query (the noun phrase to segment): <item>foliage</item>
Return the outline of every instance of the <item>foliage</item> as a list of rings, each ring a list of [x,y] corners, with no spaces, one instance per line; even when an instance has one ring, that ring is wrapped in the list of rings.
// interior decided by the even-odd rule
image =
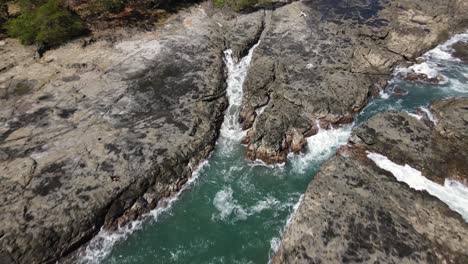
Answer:
[[[85,28],[79,17],[62,6],[58,0],[48,0],[41,4],[40,5],[40,0],[33,0],[26,4],[20,16],[17,17],[8,21],[5,26],[7,31],[10,36],[19,38],[23,44],[34,44],[50,46],[55,46],[63,43],[68,40],[84,33]]]
[[[220,8],[224,7],[225,3],[225,1],[223,0],[214,0],[214,3],[215,7]]]
[[[8,18],[9,14],[8,13],[8,7],[6,1],[7,0],[0,0],[0,25],[4,23]],[[0,32],[2,29],[3,28],[0,28]]]
[[[47,2],[47,0],[19,0],[19,5],[22,11],[25,12],[30,12],[38,8]]]

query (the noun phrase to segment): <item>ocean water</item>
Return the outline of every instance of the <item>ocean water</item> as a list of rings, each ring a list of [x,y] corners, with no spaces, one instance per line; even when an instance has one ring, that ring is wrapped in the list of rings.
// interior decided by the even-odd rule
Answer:
[[[156,209],[149,214],[149,220],[137,221],[112,234],[102,230],[91,242],[82,253],[80,263],[109,263],[267,263],[279,245],[281,233],[295,209],[302,195],[323,161],[335,153],[336,149],[347,142],[353,126],[357,125],[379,112],[390,110],[406,111],[416,115],[418,107],[426,110],[432,100],[436,99],[468,95],[468,65],[464,64],[450,55],[451,45],[458,41],[468,41],[468,34],[460,34],[424,55],[426,63],[408,68],[397,68],[393,79],[379,97],[374,99],[357,117],[354,124],[331,130],[320,130],[318,134],[309,138],[307,152],[301,155],[290,155],[287,163],[275,166],[266,166],[259,162],[253,162],[245,160],[245,148],[240,142],[245,133],[240,129],[237,118],[242,97],[242,85],[250,63],[252,51],[238,63],[234,61],[229,50],[225,52],[228,71],[228,94],[230,105],[226,112],[226,116],[216,148],[210,158],[201,165],[190,181],[178,195],[170,199],[167,207]],[[440,84],[411,83],[397,77],[398,73],[411,71],[426,72],[430,76],[444,76],[444,81]],[[406,91],[407,95],[403,96],[392,93],[397,87]]]

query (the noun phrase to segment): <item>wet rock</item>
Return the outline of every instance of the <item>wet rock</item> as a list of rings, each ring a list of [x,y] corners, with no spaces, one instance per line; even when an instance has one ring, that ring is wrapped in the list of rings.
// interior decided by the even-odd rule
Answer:
[[[391,92],[396,95],[402,96],[406,96],[408,93],[408,91],[397,86],[395,88],[394,86],[392,90],[391,88]]]
[[[286,139],[287,143],[289,146],[290,151],[296,154],[302,152],[306,144],[306,141],[304,137],[303,133],[300,133],[296,130],[291,130],[293,131],[288,132],[286,136]]]
[[[240,119],[244,124],[244,129],[250,128],[254,130],[255,137],[248,139],[251,157],[259,158],[253,153],[257,150],[262,150],[262,156],[271,152],[275,157],[289,151],[288,145],[283,143],[287,133],[293,129],[305,131],[319,120],[323,120],[320,127],[330,127],[326,123],[333,125],[350,122],[349,116],[358,111],[367,103],[368,97],[379,94],[396,63],[417,58],[423,53],[448,37],[448,32],[455,30],[464,17],[468,8],[463,1],[452,0],[450,4],[457,8],[446,8],[446,3],[402,0],[388,1],[305,1],[295,2],[266,12],[263,32],[260,43],[254,52],[252,61],[244,86],[244,97]],[[444,81],[442,76],[431,78],[416,74],[408,77],[418,81],[437,83]],[[262,113],[256,115],[255,111],[262,107],[266,107]]]
[[[242,129],[245,130],[246,130],[252,127],[254,122],[257,115],[255,109],[254,109],[250,107],[246,107],[242,108],[239,114],[239,121],[242,125]]]
[[[466,127],[468,120],[468,101],[463,99],[450,99],[446,100],[440,100],[433,103],[430,108],[434,114],[434,116],[437,120],[437,123],[435,127],[439,134],[448,139],[454,144],[462,142],[466,142],[465,141],[468,135],[468,131]]]
[[[445,81],[445,79],[442,75],[438,75],[435,77],[429,77],[427,74],[423,73],[416,72],[412,71],[414,72],[400,74],[399,77],[411,82],[417,82],[433,84],[438,84]]]
[[[232,14],[233,18],[227,22],[225,26],[229,28],[227,31],[226,38],[228,42],[229,47],[233,50],[233,54],[236,59],[239,59],[245,56],[251,47],[258,42],[258,40],[263,31],[264,25],[264,20],[265,12],[262,10],[253,13],[242,16],[237,16],[236,14]]]
[[[456,43],[451,47],[454,49],[453,56],[461,60],[466,63],[468,63],[468,43],[466,42],[461,41]]]
[[[281,245],[273,259],[273,263],[317,263],[370,262],[393,263],[465,263],[468,259],[468,253],[465,249],[468,245],[468,225],[459,214],[449,209],[447,205],[424,191],[416,191],[404,183],[398,182],[392,174],[379,168],[367,156],[367,151],[380,153],[399,165],[407,164],[421,171],[423,175],[434,181],[441,183],[448,178],[467,184],[468,147],[466,120],[468,99],[449,99],[435,102],[431,108],[440,119],[434,128],[405,113],[389,112],[375,116],[354,131],[349,144],[339,150],[337,155],[324,164],[309,186],[299,207],[283,236]]]
[[[201,160],[207,158],[214,147],[227,103],[223,52],[227,47],[226,39],[232,39],[227,30],[251,32],[230,43],[238,48],[240,54],[256,41],[263,22],[263,12],[249,15],[247,20],[241,14],[238,21],[225,20],[206,4],[186,9],[172,16],[169,23],[153,31],[141,32],[131,29],[108,33],[96,33],[92,40],[76,41],[45,53],[41,59],[33,61],[34,47],[22,47],[16,40],[9,40],[1,47],[0,62],[0,170],[0,263],[54,263],[61,260],[89,240],[103,227],[112,230],[133,220],[162,203],[164,198],[177,192],[186,182]],[[26,73],[29,80],[18,79]]]

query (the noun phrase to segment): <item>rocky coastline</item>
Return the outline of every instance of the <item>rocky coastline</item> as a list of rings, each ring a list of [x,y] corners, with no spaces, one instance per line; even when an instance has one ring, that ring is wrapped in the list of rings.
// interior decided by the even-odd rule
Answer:
[[[181,188],[201,161],[209,156],[214,147],[227,103],[223,51],[232,46],[240,55],[256,41],[262,22],[263,11],[247,15],[242,19],[220,13],[206,3],[180,12],[170,18],[162,28],[147,33],[126,28],[114,33],[105,32],[92,38],[76,41],[46,53],[39,59],[34,57],[34,47],[22,47],[16,40],[6,39],[0,46],[1,65],[0,154],[1,196],[0,263],[53,263],[67,256],[92,238],[102,227],[112,230],[133,220],[159,205],[158,201],[175,193]],[[244,32],[241,38],[233,38],[229,32]]]
[[[325,163],[310,185],[295,215],[283,236],[282,243],[274,258],[272,263],[333,263],[354,262],[417,263],[464,263],[468,261],[468,222],[444,203],[424,190],[416,191],[406,183],[399,182],[392,173],[381,168],[369,158],[369,153],[376,153],[386,156],[390,161],[402,166],[406,164],[419,171],[429,180],[441,184],[446,180],[454,180],[466,185],[468,181],[466,166],[468,145],[466,138],[468,114],[468,99],[455,99],[435,101],[430,107],[438,120],[435,125],[426,117],[420,120],[406,113],[398,112],[388,112],[377,115],[355,129],[348,145],[341,148],[335,156]]]
[[[229,47],[239,59],[259,40],[246,81],[242,110],[239,120],[248,132],[245,140],[248,158],[269,163],[283,163],[290,152],[301,153],[306,146],[305,137],[314,135],[319,129],[353,122],[353,114],[364,108],[369,98],[383,88],[393,68],[402,61],[413,60],[452,34],[467,27],[468,4],[464,0],[436,1],[383,0],[347,1],[347,7],[341,1],[277,1],[273,4],[256,8],[249,13],[238,14],[216,9],[208,2],[186,8],[173,15],[159,28],[144,32],[138,29],[123,29],[77,40],[44,54],[43,58],[34,58],[35,50],[10,39],[0,41],[0,208],[0,263],[54,263],[68,257],[87,242],[103,227],[111,230],[136,219],[156,207],[161,199],[172,195],[180,189],[201,161],[209,156],[214,147],[227,104],[223,51]],[[385,142],[384,134],[379,140],[366,132],[356,133],[354,145],[326,163],[309,190],[299,212],[312,213],[305,209],[311,188],[319,188],[321,176],[331,166],[358,166],[361,148],[370,148],[364,138]],[[417,256],[422,260],[446,259],[449,263],[467,259],[460,248],[468,242],[460,238],[458,247],[448,235],[442,237],[445,246],[436,249],[430,237],[427,245],[432,251]],[[403,188],[408,196],[413,196],[438,208],[429,217],[451,216],[446,220],[466,233],[462,220],[434,199],[422,200],[421,195],[404,189],[404,185],[388,181],[390,188]],[[444,119],[438,126],[421,128],[451,140],[465,134],[458,120]],[[305,251],[293,249],[300,244],[284,242],[274,261],[286,262]],[[446,111],[462,111],[456,102],[449,103],[439,102],[432,107],[442,115]],[[444,179],[442,171],[423,167],[422,172],[439,181]],[[446,152],[436,150],[433,159],[439,162]],[[398,213],[391,212],[383,218],[400,217],[394,222],[403,221]],[[454,173],[464,169],[459,161],[454,163]],[[367,168],[369,177],[373,175],[375,167]],[[442,252],[455,252],[452,259]],[[419,235],[409,230],[415,241]],[[395,158],[404,157],[395,151]]]
[[[260,44],[255,51],[252,64],[245,85],[245,93],[240,120],[243,124],[244,129],[249,129],[245,142],[248,146],[248,157],[253,160],[258,159],[270,164],[285,162],[289,152],[300,152],[307,146],[304,138],[316,134],[319,127],[326,128],[352,122],[354,113],[358,112],[366,105],[369,98],[382,90],[394,67],[401,62],[414,60],[428,50],[447,39],[451,35],[466,28],[466,13],[468,5],[465,1],[431,2],[421,1],[329,1],[297,1],[267,13],[264,30]]]

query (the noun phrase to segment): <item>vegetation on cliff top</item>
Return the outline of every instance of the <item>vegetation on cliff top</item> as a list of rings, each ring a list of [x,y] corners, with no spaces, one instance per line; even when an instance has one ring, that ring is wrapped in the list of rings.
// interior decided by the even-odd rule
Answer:
[[[68,41],[87,32],[87,26],[99,25],[101,20],[105,23],[113,19],[118,19],[125,20],[125,16],[129,16],[129,20],[141,22],[146,20],[153,21],[151,13],[157,10],[166,10],[171,13],[181,7],[201,1],[196,0],[181,0],[183,1],[169,0],[165,1],[159,0],[136,0],[134,1],[124,0],[14,0],[0,0],[0,31],[4,29],[9,36],[19,39],[23,44],[30,45],[34,44],[43,47],[50,47],[59,45]],[[257,4],[263,4],[271,2],[271,0],[212,0],[215,7],[220,8],[226,8],[238,11],[245,10]],[[12,4],[19,7],[19,11],[14,14],[9,14],[8,5]],[[124,26],[129,23],[121,22]],[[156,12],[158,17],[162,14]],[[144,14],[141,13],[143,9]]]
[[[5,25],[6,30],[10,36],[18,38],[24,44],[33,44],[49,46],[56,46],[72,38],[80,35],[85,32],[85,26],[77,15],[64,8],[58,0],[47,0],[46,2],[36,1],[23,1],[21,3],[21,14],[17,17],[9,20]]]

